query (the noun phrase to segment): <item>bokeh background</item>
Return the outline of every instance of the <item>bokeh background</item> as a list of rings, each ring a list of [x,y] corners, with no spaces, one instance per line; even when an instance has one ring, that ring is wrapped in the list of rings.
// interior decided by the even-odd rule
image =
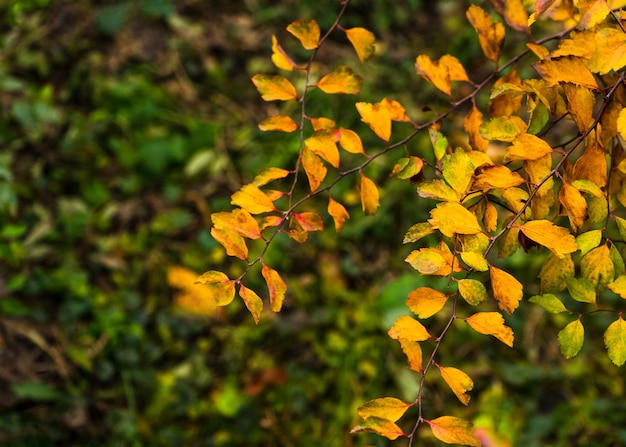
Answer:
[[[335,19],[340,6],[336,0],[136,0],[132,1],[6,0],[0,2],[0,437],[2,446],[388,446],[392,442],[370,434],[349,435],[349,429],[358,423],[356,407],[376,397],[416,398],[418,376],[409,370],[399,346],[385,334],[397,316],[406,312],[406,293],[425,282],[403,260],[412,248],[400,244],[407,227],[426,218],[428,209],[410,184],[388,179],[395,157],[381,158],[366,172],[382,186],[382,205],[376,217],[363,217],[353,179],[347,179],[332,192],[348,206],[352,217],[339,237],[332,229],[302,245],[278,237],[265,260],[280,272],[291,287],[281,314],[265,314],[257,326],[239,300],[220,310],[203,303],[201,286],[191,284],[199,273],[215,268],[236,276],[244,266],[230,260],[210,235],[210,213],[230,209],[230,195],[265,166],[290,167],[297,156],[297,136],[260,133],[256,124],[279,107],[286,113],[295,112],[286,105],[262,103],[249,78],[254,74],[276,72],[270,60],[272,33],[297,57],[306,56],[283,28],[293,20],[315,18],[325,30]],[[426,417],[453,415],[472,419],[498,446],[626,445],[626,406],[623,373],[611,365],[602,347],[603,320],[588,328],[583,354],[567,363],[559,354],[555,333],[568,321],[527,304],[508,322],[516,331],[515,349],[459,326],[442,346],[441,363],[466,370],[477,384],[469,408],[464,408],[433,373],[425,399]],[[483,60],[473,31],[464,18],[467,2],[458,0],[354,1],[342,24],[369,28],[378,38],[379,56],[362,67],[343,35],[333,36],[319,56],[320,71],[345,62],[366,79],[358,98],[311,96],[309,115],[326,116],[358,131],[371,152],[381,147],[360,123],[352,104],[360,100],[375,102],[386,96],[402,102],[416,120],[446,103],[414,73],[415,56],[456,54],[476,80],[493,68]],[[536,252],[529,268],[526,256],[514,256],[506,265],[528,283],[535,279],[544,253]],[[255,270],[246,279],[251,288],[262,291],[264,282]],[[409,150],[428,150],[428,140],[416,137]],[[419,445],[437,445],[425,432]],[[515,39],[508,39],[507,52],[519,47]]]

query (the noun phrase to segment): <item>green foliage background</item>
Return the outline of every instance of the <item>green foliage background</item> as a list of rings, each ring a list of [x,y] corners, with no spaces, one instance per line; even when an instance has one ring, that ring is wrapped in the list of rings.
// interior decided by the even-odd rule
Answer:
[[[156,446],[334,446],[389,445],[377,436],[347,434],[357,420],[356,407],[384,394],[413,399],[418,385],[397,345],[385,335],[394,318],[406,311],[405,295],[422,281],[403,261],[409,249],[401,245],[403,231],[426,215],[410,185],[386,180],[393,159],[378,162],[367,172],[383,186],[382,207],[375,217],[363,218],[351,184],[337,187],[352,216],[340,238],[329,232],[302,247],[278,238],[265,259],[289,281],[290,291],[282,314],[265,316],[257,327],[239,302],[210,317],[189,316],[172,305],[175,292],[167,283],[167,268],[176,264],[200,272],[216,267],[236,273],[241,266],[230,262],[209,233],[209,213],[229,208],[230,195],[264,166],[289,166],[297,154],[296,137],[260,133],[256,126],[276,105],[263,104],[249,80],[254,73],[275,71],[270,61],[270,35],[285,39],[284,27],[294,19],[315,18],[323,28],[333,22],[338,4],[331,0],[219,2],[153,0],[76,2],[59,0],[27,0],[1,3],[0,51],[0,443],[7,446],[101,445]],[[452,365],[465,369],[475,380],[477,398],[462,410],[446,388],[435,383],[427,408],[449,412],[449,406],[517,446],[626,444],[624,378],[602,353],[601,330],[590,327],[584,354],[566,363],[559,354],[555,332],[567,322],[526,304],[510,323],[517,335],[513,351],[486,337],[462,331],[442,349]],[[320,55],[320,62],[332,66],[344,60],[358,69],[367,81],[358,99],[313,97],[308,114],[339,119],[344,127],[358,126],[353,101],[397,98],[417,117],[425,105],[436,108],[441,98],[416,77],[413,66],[416,54],[455,54],[478,75],[485,69],[472,30],[465,21],[466,1],[405,1],[391,8],[385,0],[353,3],[344,25],[365,27],[377,34],[382,54],[363,67],[342,40],[332,41]],[[535,278],[536,272],[514,256],[520,277]],[[377,144],[364,130],[364,144]],[[262,280],[249,286],[262,291]]]

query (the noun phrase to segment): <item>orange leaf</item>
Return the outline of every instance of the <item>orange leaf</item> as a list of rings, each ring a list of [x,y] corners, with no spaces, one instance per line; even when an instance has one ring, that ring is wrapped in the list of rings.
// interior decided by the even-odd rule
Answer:
[[[389,111],[390,117],[392,121],[401,122],[410,122],[410,119],[406,113],[406,109],[397,101],[384,98],[378,103]]]
[[[301,21],[295,21],[287,26],[286,30],[297,38],[306,50],[312,50],[318,47],[320,36],[320,30],[319,26],[315,20],[305,20]]]
[[[253,184],[259,187],[263,186],[275,180],[283,178],[290,174],[290,171],[280,168],[271,167],[269,168],[264,168],[257,174],[253,180]]]
[[[214,239],[224,247],[228,255],[236,257],[242,260],[248,260],[248,249],[242,236],[230,228],[221,228],[213,227],[210,232]]]
[[[329,200],[327,210],[330,216],[333,218],[335,226],[336,232],[339,233],[342,229],[346,220],[349,219],[349,214],[343,205],[336,201],[331,197],[329,195]]]
[[[511,348],[513,345],[514,335],[512,329],[504,324],[504,319],[499,312],[479,312],[465,319],[466,322],[476,331],[482,334],[493,336]]]
[[[567,98],[567,110],[569,111],[577,125],[579,132],[584,132],[594,123],[593,110],[595,106],[595,95],[587,88],[569,83],[562,85]]]
[[[624,47],[626,44],[626,39],[623,32],[617,27],[603,27],[594,32],[595,50],[591,59],[589,62],[588,67],[593,73],[606,74],[612,71],[616,72],[622,69],[626,64],[626,51]]]
[[[339,168],[340,156],[336,143],[337,139],[335,133],[327,130],[317,131],[313,136],[307,138],[304,142],[305,146],[314,153],[325,160],[335,168]]]
[[[432,420],[425,420],[429,425],[435,437],[441,441],[450,444],[457,444],[475,447],[480,447],[481,445],[480,441],[475,437],[472,423],[466,420],[449,416],[443,416]]]
[[[396,398],[390,397],[380,398],[372,400],[361,406],[357,410],[358,414],[364,419],[374,417],[387,420],[393,422],[397,422],[412,405],[412,404],[404,402]]]
[[[379,205],[379,194],[378,189],[375,183],[370,179],[361,173],[360,192],[360,197],[361,199],[363,212],[367,215],[371,215],[375,214],[377,209]]]
[[[520,230],[529,238],[537,243],[550,249],[557,257],[562,258],[566,255],[574,252],[578,250],[578,246],[573,235],[566,228],[558,226],[547,220],[533,220],[525,223],[521,226]]]
[[[389,142],[391,134],[391,117],[388,108],[380,104],[374,104],[363,102],[359,102],[355,105],[361,117],[361,121],[367,124],[374,132],[378,137],[387,142]]]
[[[451,97],[451,81],[469,81],[467,74],[458,59],[450,55],[444,55],[437,61],[433,61],[428,55],[419,55],[416,60],[415,66],[417,74],[422,76],[428,81],[441,91]]]
[[[409,368],[410,369],[419,373],[423,372],[423,356],[422,352],[421,347],[418,342],[412,341],[406,339],[398,339],[403,353],[407,356]]]
[[[254,319],[256,324],[258,324],[263,307],[263,303],[260,297],[252,290],[247,288],[242,284],[240,284],[239,295],[243,300],[246,306],[252,315]]]
[[[327,169],[322,162],[320,158],[311,151],[305,148],[302,158],[302,165],[310,184],[311,192],[314,192],[320,185],[323,181],[327,173]]]
[[[365,420],[359,425],[351,429],[350,433],[352,434],[365,431],[376,433],[391,440],[395,440],[400,436],[404,436],[406,435],[399,426],[398,426],[393,422],[388,420],[375,417],[370,417]]]
[[[340,135],[339,143],[343,149],[350,153],[364,153],[362,142],[360,138],[357,133],[349,129],[341,128],[339,129]]]
[[[500,165],[496,166],[488,166],[478,170],[479,174],[475,176],[475,180],[473,185],[474,189],[479,189],[483,191],[487,191],[491,189],[502,189],[511,188],[519,185],[525,181],[518,173],[511,171],[508,167]]]
[[[242,186],[240,190],[234,193],[231,197],[231,204],[239,206],[252,214],[257,214],[274,211],[276,210],[272,201],[269,197],[254,184],[249,184]]]
[[[482,232],[482,230],[476,216],[459,203],[455,202],[446,202],[444,203],[439,203],[435,209],[430,212],[431,218],[429,221],[433,227],[437,229],[446,236],[451,237],[455,234],[476,234]]]
[[[204,273],[197,278],[196,283],[201,284],[205,284],[209,287],[211,295],[212,295],[215,301],[216,305],[221,306],[228,305],[233,299],[235,295],[235,284],[222,272],[212,270]]]
[[[472,379],[465,373],[457,368],[449,367],[442,367],[437,364],[442,377],[460,401],[465,405],[469,404],[470,396],[466,393],[472,390],[474,386]]]
[[[606,155],[603,149],[598,145],[594,143],[587,146],[582,156],[575,162],[573,170],[573,176],[576,180],[585,179],[594,183],[601,188],[605,187],[607,183],[607,164]]]
[[[490,15],[477,5],[471,5],[467,11],[466,15],[469,21],[478,34],[480,46],[485,56],[497,64],[499,59],[505,35],[505,30],[503,25],[498,22],[494,23]]]
[[[365,28],[357,27],[345,30],[348,39],[353,46],[362,64],[364,62],[374,55],[375,51],[375,35]]]
[[[278,75],[266,75],[258,74],[252,77],[252,81],[261,95],[263,100],[268,101],[280,100],[283,101],[295,99],[297,98],[297,93],[295,87],[289,80],[282,76]]]
[[[410,292],[407,301],[407,305],[412,312],[422,319],[428,318],[440,311],[448,300],[448,296],[437,290],[427,287],[420,287]]]
[[[486,152],[490,142],[481,136],[479,129],[483,122],[482,118],[483,116],[479,109],[474,105],[464,120],[464,128],[469,136],[469,143],[472,148],[477,151]]]
[[[322,130],[333,130],[336,126],[336,122],[331,119],[323,117],[319,117],[315,118],[310,118],[310,121],[315,132]]]
[[[402,315],[396,319],[392,327],[389,329],[388,334],[392,339],[405,339],[411,341],[423,341],[431,338],[431,336],[423,325],[413,318],[407,315]]]
[[[573,231],[576,232],[582,227],[587,217],[587,203],[580,191],[569,183],[563,181],[559,194],[559,200],[566,211]]]
[[[556,58],[542,60],[532,65],[549,86],[555,86],[559,84],[568,82],[595,90],[601,90],[595,78],[586,65],[585,58],[565,56]]]
[[[517,136],[514,140],[512,145],[508,148],[503,161],[505,163],[516,160],[536,160],[544,156],[553,152],[551,146],[544,140],[532,134],[525,133]]]
[[[309,232],[318,231],[324,231],[324,225],[322,217],[318,213],[312,212],[304,212],[302,213],[294,213],[294,216],[303,229]]]
[[[511,315],[519,305],[519,301],[523,298],[523,286],[515,277],[503,270],[490,266],[489,269],[490,274],[492,291],[500,309]]]
[[[266,282],[269,291],[270,307],[273,312],[280,312],[284,299],[287,288],[286,284],[276,270],[273,269],[262,263],[262,275]]]
[[[288,116],[282,115],[275,115],[267,118],[258,124],[259,129],[263,131],[280,131],[289,133],[294,131],[298,129],[298,126],[292,118]]]
[[[216,228],[233,230],[242,236],[251,239],[259,239],[261,236],[261,232],[257,221],[244,209],[237,208],[230,212],[222,212],[211,214],[211,220]]]
[[[289,56],[285,52],[278,42],[276,36],[272,34],[272,54],[271,59],[274,64],[277,68],[282,69],[287,71],[291,71],[295,68],[297,68],[297,66]]]
[[[338,66],[334,71],[321,78],[316,85],[319,89],[328,94],[357,94],[361,90],[362,84],[362,78],[354,73],[350,67],[344,66]]]
[[[503,17],[507,24],[517,31],[525,32],[529,32],[528,23],[528,15],[525,10],[521,0],[490,0],[490,1],[497,13]]]

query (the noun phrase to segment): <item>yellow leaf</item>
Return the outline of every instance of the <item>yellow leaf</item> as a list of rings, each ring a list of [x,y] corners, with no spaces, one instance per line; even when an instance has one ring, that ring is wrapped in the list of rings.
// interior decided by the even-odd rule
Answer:
[[[459,400],[465,405],[469,404],[470,396],[466,393],[472,390],[474,386],[472,379],[464,372],[454,367],[442,367],[437,364],[442,377]]]
[[[576,242],[581,252],[581,255],[585,255],[587,253],[592,249],[598,247],[601,243],[603,231],[599,229],[587,231],[581,234],[576,237]]]
[[[499,312],[479,312],[465,319],[465,320],[474,330],[482,334],[493,336],[511,348],[513,346],[514,336],[512,329],[504,324],[504,319]]]
[[[515,160],[536,160],[549,154],[553,151],[550,145],[544,140],[534,135],[533,135],[527,133],[518,135],[514,140],[512,145],[508,148],[503,161],[505,163]]]
[[[395,440],[400,436],[404,436],[406,435],[399,426],[398,426],[393,422],[388,420],[375,417],[370,417],[365,420],[359,425],[351,429],[350,433],[357,433],[365,431],[369,432],[373,432],[378,434],[391,440]]]
[[[626,139],[626,108],[622,108],[619,112],[619,114],[617,120],[617,128],[619,132],[619,133],[623,139]]]
[[[488,121],[482,123],[479,129],[481,135],[488,140],[494,140],[511,142],[521,133],[525,133],[527,129],[527,125],[522,119],[517,116],[500,116],[492,118]]]
[[[601,90],[595,78],[586,65],[586,60],[580,57],[569,56],[557,57],[559,58],[545,59],[532,65],[549,86],[555,86],[559,84],[568,82],[595,90]]]
[[[378,398],[368,402],[357,409],[358,414],[364,419],[374,417],[387,420],[393,422],[395,422],[401,418],[404,414],[412,405],[411,403],[406,403],[396,398],[390,397],[386,397],[384,398]]]
[[[435,180],[418,183],[417,190],[419,196],[425,198],[429,198],[437,200],[454,202],[458,202],[460,198],[459,194],[445,183],[445,182],[439,179],[435,179]]]
[[[326,161],[335,168],[339,169],[340,158],[339,151],[336,144],[337,138],[334,132],[326,130],[316,131],[316,134],[304,140],[305,147]]]
[[[231,204],[236,205],[244,209],[251,214],[257,214],[274,211],[276,210],[272,201],[264,192],[259,189],[259,187],[253,184],[248,184],[241,187],[239,191],[235,192],[231,197]]]
[[[403,240],[403,244],[415,242],[420,239],[435,232],[431,225],[427,222],[422,222],[413,225],[408,229],[405,235]]]
[[[277,271],[262,263],[262,275],[266,282],[269,291],[270,307],[273,312],[280,312],[284,300],[285,294],[287,290],[287,286]]]
[[[535,2],[534,9],[535,19],[536,19],[546,11],[556,0],[536,0]]]
[[[622,69],[626,64],[626,52],[625,48],[626,42],[626,38],[621,30],[616,27],[603,27],[594,32],[596,47],[593,56],[589,62],[588,67],[593,73],[606,74],[612,71],[616,72]]]
[[[331,119],[323,117],[310,117],[309,119],[313,128],[315,132],[322,130],[333,130],[336,126],[336,122]]]
[[[329,195],[329,200],[327,210],[329,214],[333,219],[335,227],[337,233],[339,233],[342,229],[346,220],[349,219],[349,214],[343,205],[336,201],[331,197]]]
[[[357,102],[356,105],[357,110],[361,117],[361,121],[365,123],[373,130],[376,135],[384,141],[389,142],[391,134],[391,118],[389,110],[378,102],[378,104],[374,104],[363,102]]]
[[[581,86],[567,83],[562,86],[567,98],[567,108],[577,125],[579,132],[584,132],[594,123],[593,110],[596,102],[594,94],[588,88]]]
[[[442,56],[438,61],[433,61],[428,55],[419,55],[416,60],[415,66],[417,74],[423,77],[441,91],[451,97],[451,81],[469,81],[466,71],[456,57],[449,55]]]
[[[493,61],[497,64],[499,59],[505,35],[505,30],[503,25],[498,22],[493,22],[491,16],[478,6],[472,4],[467,11],[466,15],[470,23],[477,33],[479,39],[479,43],[484,55],[489,59]]]
[[[318,188],[323,181],[327,173],[327,169],[324,165],[320,158],[311,151],[305,148],[302,157],[302,165],[308,179],[311,191],[312,192],[318,189]]]
[[[492,266],[489,267],[492,291],[500,309],[510,315],[514,312],[523,296],[523,286],[515,277],[505,271]]]
[[[282,69],[288,71],[293,71],[297,66],[289,56],[285,52],[278,42],[276,36],[272,34],[272,54],[271,59],[277,68]]]
[[[214,213],[211,215],[211,219],[215,227],[221,229],[229,229],[236,232],[244,237],[255,240],[261,238],[261,232],[258,223],[250,213],[243,209],[237,208],[230,212],[224,212]]]
[[[559,194],[559,201],[565,209],[569,219],[573,231],[576,232],[582,227],[587,217],[587,203],[580,191],[567,182],[563,181]]]
[[[320,36],[320,30],[319,26],[315,20],[305,20],[301,21],[295,21],[286,27],[288,32],[295,36],[306,50],[312,50],[318,47]]]
[[[431,218],[429,221],[433,227],[437,229],[446,236],[451,237],[455,234],[475,234],[481,232],[482,230],[475,215],[460,204],[455,202],[446,202],[444,203],[439,203],[435,209],[430,212]]]
[[[480,281],[472,279],[463,279],[458,281],[458,288],[459,292],[463,299],[471,305],[477,305],[484,301],[487,296],[487,292],[485,286]],[[464,252],[467,253],[472,253],[470,252]]]
[[[221,228],[213,227],[210,232],[214,239],[225,248],[227,254],[238,258],[242,260],[248,260],[248,249],[243,238],[240,234],[229,228]]]
[[[343,149],[350,153],[364,153],[362,142],[360,138],[357,133],[349,129],[341,128],[339,129],[340,135],[339,143]]]
[[[457,148],[454,153],[442,159],[442,174],[447,183],[457,192],[461,195],[465,194],[468,189],[474,173],[474,167],[468,155],[463,149]]]
[[[607,183],[607,163],[604,150],[596,144],[591,144],[586,147],[584,154],[575,162],[573,170],[573,176],[576,180],[583,179],[589,180],[601,188],[605,187]]]
[[[474,104],[472,108],[465,118],[464,123],[464,128],[469,137],[469,144],[475,151],[486,152],[489,145],[489,141],[482,137],[479,130],[483,122],[482,118],[483,116],[479,109]]]
[[[485,202],[485,210],[483,216],[483,223],[485,230],[489,232],[497,230],[498,213],[496,207],[490,202]]]
[[[582,29],[586,29],[591,28],[604,21],[606,17],[610,12],[610,10],[607,4],[606,0],[596,0],[592,1],[581,1],[577,2],[581,13],[581,18],[578,24],[577,28]]]
[[[184,267],[178,266],[170,266],[167,270],[167,281],[170,286],[179,290],[174,299],[176,306],[187,312],[199,315],[207,316],[211,316],[216,314],[217,307],[214,287],[195,284],[198,274]]]
[[[554,225],[552,222],[545,220],[535,220],[524,223],[519,229],[530,239],[541,245],[545,246],[553,252],[557,257],[562,258],[566,255],[574,252],[578,250],[578,246],[575,241],[574,237],[566,228]]]
[[[396,319],[392,327],[389,329],[388,334],[392,339],[405,339],[411,341],[423,341],[431,338],[431,336],[423,325],[413,318],[407,315],[402,315]]]
[[[541,269],[539,276],[541,284],[541,289],[542,293],[556,293],[565,290],[567,286],[567,279],[573,277],[575,272],[574,262],[569,254],[562,258],[559,258],[553,254],[550,254]]]
[[[411,266],[423,275],[429,275],[437,272],[447,265],[446,261],[442,255],[434,251],[416,250],[410,253],[406,260]]]
[[[360,189],[360,197],[361,199],[363,212],[367,215],[371,215],[375,214],[377,209],[379,205],[379,194],[378,189],[375,183],[365,175],[361,174]]]
[[[405,339],[400,338],[402,339],[398,339],[403,353],[407,356],[409,368],[410,369],[419,373],[422,373],[423,369],[423,358],[421,347],[418,342]]]
[[[205,284],[208,286],[211,295],[214,299],[217,306],[224,306],[229,304],[234,299],[235,293],[235,284],[222,272],[212,270],[204,273],[197,278],[195,282],[199,284]]]
[[[469,266],[474,269],[478,271],[488,271],[488,265],[486,260],[482,254],[474,252],[465,251],[460,253],[462,260]]]
[[[252,290],[247,288],[242,284],[240,284],[239,295],[243,300],[247,308],[252,315],[256,324],[258,324],[263,307],[263,303],[260,297]]]
[[[427,287],[420,287],[410,292],[407,301],[407,305],[412,312],[422,319],[428,318],[440,311],[448,300],[448,296],[437,290]]]
[[[516,69],[512,69],[509,73],[499,78],[494,84],[492,90],[491,99],[488,110],[491,117],[507,117],[514,116],[521,109],[524,98],[521,80]]]
[[[266,75],[258,74],[252,77],[252,81],[261,95],[263,100],[268,101],[280,100],[283,101],[295,99],[297,98],[297,93],[295,87],[289,80],[282,76],[278,75]]]
[[[259,129],[263,131],[280,131],[289,133],[295,131],[299,127],[292,118],[288,116],[282,115],[275,115],[267,118],[258,124]]]
[[[503,17],[507,24],[517,31],[525,32],[529,32],[528,23],[528,15],[522,3],[522,0],[490,0],[496,12]]]
[[[614,265],[610,257],[610,251],[606,244],[592,250],[582,257],[580,263],[581,276],[591,282],[597,290],[602,290],[610,283],[614,281],[615,271]]]
[[[622,366],[626,361],[626,323],[622,318],[621,313],[617,320],[610,325],[605,332],[604,337],[605,345],[608,351],[608,356],[615,365]]]
[[[262,169],[255,177],[252,183],[259,187],[263,186],[275,180],[281,179],[285,177],[290,174],[290,171],[280,168],[271,167]]]
[[[578,319],[565,326],[558,334],[558,341],[562,355],[567,359],[573,358],[575,356],[580,352],[584,341],[584,328],[581,322]]]
[[[355,28],[345,29],[346,36],[353,46],[362,64],[364,62],[374,55],[375,51],[375,35],[365,28],[357,27]]]
[[[622,298],[626,300],[626,275],[620,275],[612,282],[608,285],[608,289],[617,294]]]
[[[379,103],[380,105],[388,110],[392,121],[403,122],[409,122],[411,121],[407,114],[405,109],[398,101],[394,100],[390,100],[384,97]]]
[[[466,420],[449,416],[443,416],[432,420],[425,420],[429,425],[435,437],[441,441],[450,444],[457,444],[475,447],[480,447],[481,443],[474,434],[474,431],[472,423]]]
[[[319,89],[328,94],[356,94],[361,90],[362,84],[362,78],[354,73],[350,67],[344,66],[338,66],[334,71],[321,78],[316,85]]]

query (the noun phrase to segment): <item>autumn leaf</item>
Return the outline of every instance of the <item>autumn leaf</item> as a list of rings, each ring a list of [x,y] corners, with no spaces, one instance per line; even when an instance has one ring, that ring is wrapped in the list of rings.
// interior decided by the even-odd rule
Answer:
[[[350,217],[345,207],[331,197],[329,195],[329,200],[327,208],[328,213],[333,219],[335,227],[336,232],[339,233],[342,229],[346,220]]]
[[[447,152],[449,145],[449,143],[446,137],[432,126],[429,129],[429,135],[431,142],[433,146],[433,151],[437,161],[440,161]]]
[[[607,286],[609,290],[619,295],[621,298],[626,299],[626,275],[620,275],[612,282]]]
[[[361,174],[360,190],[360,194],[362,205],[363,212],[367,215],[371,215],[375,214],[377,209],[379,205],[379,194],[378,189],[375,183],[365,175]]]
[[[255,240],[261,238],[261,230],[256,220],[246,209],[237,208],[230,212],[223,212],[213,213],[210,217],[215,228],[232,230],[244,237]]]
[[[585,278],[577,278],[573,277],[567,279],[567,288],[569,293],[571,297],[577,301],[585,303],[596,303],[596,292],[594,286],[592,282]]]
[[[573,231],[576,232],[582,227],[587,217],[587,203],[580,191],[568,183],[564,181],[559,192],[559,200],[567,214]]]
[[[576,237],[576,242],[580,249],[581,255],[584,255],[594,248],[598,247],[600,245],[602,238],[602,230],[598,229],[599,230],[592,230],[581,234]]]
[[[288,56],[284,50],[280,45],[275,35],[272,35],[272,54],[271,59],[274,64],[277,68],[282,69],[288,71],[293,71],[294,68],[298,68],[296,63]]]
[[[409,368],[410,369],[419,373],[422,373],[423,369],[423,365],[422,352],[421,347],[418,342],[400,338],[398,340],[400,344],[402,351],[407,356]]]
[[[594,120],[593,115],[593,111],[595,104],[595,95],[586,87],[568,83],[563,85],[563,89],[566,95],[567,101],[567,108],[577,125],[579,132],[585,132],[592,124]]]
[[[362,121],[368,125],[376,135],[384,141],[389,142],[391,135],[391,118],[389,110],[381,104],[374,104],[363,102],[357,102],[355,105]]]
[[[571,56],[564,56],[556,58],[542,60],[532,65],[542,78],[551,86],[555,86],[559,84],[568,82],[595,90],[601,90],[595,78],[586,65],[586,61],[584,58]]]
[[[236,205],[244,209],[251,214],[257,214],[274,211],[276,210],[272,201],[269,197],[254,184],[248,184],[241,187],[239,191],[235,192],[231,197],[231,204]]]
[[[320,36],[320,30],[319,26],[315,20],[304,20],[300,21],[295,21],[286,27],[288,32],[295,36],[306,50],[312,50],[318,47]]]
[[[524,179],[516,172],[512,172],[508,167],[501,165],[497,165],[495,166],[488,166],[480,169],[474,179],[473,188],[484,191],[488,191],[492,189],[503,189],[512,188],[521,184],[524,183]]]
[[[494,22],[490,15],[477,5],[471,5],[467,11],[466,15],[470,23],[477,33],[481,49],[486,57],[497,64],[499,59],[505,35],[505,30],[503,25],[498,22]]]
[[[321,78],[316,85],[319,89],[328,94],[356,94],[361,90],[362,84],[362,78],[354,73],[350,67],[344,66],[338,66],[334,71]]]
[[[407,315],[402,315],[396,319],[392,327],[389,329],[388,334],[392,339],[405,339],[411,341],[424,341],[432,337],[431,336],[423,325],[413,318]]]
[[[575,241],[574,237],[566,228],[557,226],[547,220],[533,220],[523,224],[520,229],[527,237],[537,243],[546,247],[552,251],[557,257],[562,258],[566,255],[574,252],[578,250],[578,246]]]
[[[516,136],[512,145],[508,148],[503,161],[505,163],[516,160],[536,160],[549,154],[553,151],[549,144],[544,140],[534,135],[533,135],[527,133]]]
[[[578,319],[565,326],[558,334],[558,341],[562,355],[567,359],[571,359],[579,353],[582,347],[584,340],[584,328],[579,319]]]
[[[324,230],[324,225],[322,217],[319,213],[313,212],[304,212],[300,213],[294,213],[294,216],[297,221],[304,230],[309,232],[322,231]]]
[[[275,180],[281,179],[285,177],[292,172],[287,170],[280,168],[271,167],[262,169],[255,177],[252,183],[258,187],[263,186]]]
[[[406,232],[403,240],[403,244],[415,242],[424,237],[434,233],[435,231],[432,227],[429,222],[423,222],[412,225]]]
[[[417,189],[418,195],[421,197],[444,201],[459,202],[460,198],[460,194],[446,184],[443,180],[437,179],[430,181],[425,181],[418,184]]]
[[[483,231],[475,215],[460,204],[455,202],[447,202],[445,203],[439,203],[435,209],[430,212],[431,218],[429,221],[432,226],[437,229],[446,236],[451,237],[455,234],[475,234]]]
[[[369,432],[373,432],[391,440],[395,440],[400,436],[404,436],[406,435],[399,426],[398,426],[393,422],[385,419],[374,417],[370,417],[351,429],[350,433],[352,434],[365,431]]]
[[[465,405],[469,404],[470,396],[466,393],[472,390],[474,386],[472,379],[464,372],[454,367],[444,367],[437,365],[441,375],[444,380],[448,385],[459,400]]]
[[[470,267],[478,271],[488,271],[488,266],[487,261],[481,253],[473,252],[464,252],[466,251],[460,253],[461,259]]]
[[[482,334],[493,336],[511,348],[513,346],[514,336],[512,329],[504,324],[504,319],[499,312],[479,312],[465,319],[465,320],[474,330]]]
[[[573,277],[575,272],[575,268],[574,263],[570,255],[560,258],[551,253],[541,268],[539,275],[542,293],[556,293],[565,290],[567,286],[567,279]]]
[[[217,271],[211,270],[202,274],[196,279],[196,283],[207,285],[214,300],[217,306],[224,306],[230,304],[234,298],[235,294],[235,284],[224,273]]]
[[[346,36],[354,48],[361,63],[363,63],[375,54],[375,38],[374,34],[365,28],[355,27],[356,28],[345,29]]]
[[[482,137],[490,141],[495,140],[500,141],[511,142],[519,135],[526,132],[527,126],[525,122],[516,116],[508,116],[504,117],[495,117],[487,121],[485,121],[480,125],[479,130]]]
[[[600,188],[606,187],[607,181],[607,163],[604,150],[598,144],[589,144],[586,148],[582,156],[575,162],[573,169],[573,176],[575,180],[584,179],[589,180]]]
[[[252,77],[252,81],[259,92],[263,100],[268,101],[273,101],[278,100],[285,101],[295,99],[297,98],[297,93],[295,87],[289,80],[282,76],[278,75],[266,75],[258,74]]]
[[[302,166],[307,176],[311,191],[312,192],[316,191],[325,178],[327,173],[327,169],[324,165],[320,158],[311,151],[305,148],[302,155]]]
[[[626,361],[626,323],[622,318],[621,313],[617,320],[610,325],[605,332],[604,337],[604,341],[608,352],[608,356],[615,365],[622,366]]]
[[[471,305],[477,305],[486,300],[487,295],[487,291],[484,285],[480,281],[472,279],[463,279],[458,281],[458,288],[459,292],[463,299]]]
[[[240,284],[239,295],[243,300],[247,308],[252,315],[256,324],[258,324],[263,307],[263,303],[260,297],[252,290],[247,288],[242,284]]]
[[[418,175],[422,170],[424,163],[423,159],[419,157],[412,156],[408,157],[404,157],[400,158],[394,166],[389,176],[395,176],[400,179],[411,179]]]
[[[169,266],[167,270],[167,281],[169,286],[178,290],[174,297],[174,302],[177,307],[187,312],[198,315],[207,316],[212,316],[216,314],[217,305],[214,293],[215,289],[209,286],[197,284],[196,281],[198,274],[182,266]]]
[[[514,276],[502,270],[490,265],[489,270],[490,274],[492,291],[500,309],[511,315],[519,305],[519,301],[523,298],[523,286]]]
[[[502,16],[508,25],[517,31],[529,33],[528,22],[528,15],[521,0],[490,0],[490,2],[498,14]]]
[[[277,271],[269,267],[263,263],[261,273],[266,282],[269,291],[270,309],[274,312],[280,312],[284,300],[285,294],[287,290],[287,286]]]
[[[549,312],[554,314],[563,312],[567,310],[559,298],[552,294],[545,294],[543,295],[536,295],[530,298],[529,301],[540,306]]]
[[[304,140],[305,147],[326,161],[332,166],[338,169],[339,168],[340,158],[339,151],[336,144],[337,139],[335,133],[326,130],[318,131],[312,136]]]
[[[298,129],[298,126],[292,118],[288,116],[282,115],[275,115],[267,118],[258,124],[259,129],[263,131],[280,131],[289,133],[294,131]]]
[[[315,132],[323,130],[334,130],[336,127],[336,121],[332,119],[324,117],[309,117],[309,120]],[[338,138],[334,138],[335,141]]]
[[[469,144],[475,151],[486,152],[489,146],[489,141],[482,136],[480,132],[480,128],[483,122],[483,114],[474,104],[464,120],[464,128],[469,137]]]
[[[457,148],[454,153],[442,158],[442,174],[447,183],[460,195],[466,194],[474,173],[474,167],[469,156],[467,154],[463,149]]]
[[[434,436],[441,441],[450,444],[457,444],[475,447],[480,447],[481,445],[480,441],[475,437],[472,423],[466,420],[450,416],[443,416],[432,420],[425,420],[429,425]]]
[[[211,236],[221,245],[225,248],[227,255],[236,257],[242,260],[248,260],[248,249],[243,238],[240,234],[229,228],[221,228],[213,227],[210,232]]]
[[[393,422],[398,421],[412,405],[411,403],[406,403],[396,398],[390,397],[373,399],[357,409],[359,416],[366,420],[372,417],[383,419]]]
[[[357,153],[364,154],[363,144],[360,138],[357,133],[349,129],[341,128],[339,130],[340,136],[339,143],[342,148],[346,151],[350,153]]]
[[[435,251],[415,250],[409,254],[406,260],[413,268],[423,275],[428,275],[436,273],[445,267],[447,263],[444,257]]]
[[[615,272],[615,268],[610,256],[610,251],[606,244],[605,244],[590,251],[581,258],[580,265],[580,269],[582,278],[587,279],[592,283],[596,290],[602,290],[610,283],[614,280]]]
[[[440,311],[448,300],[448,296],[437,290],[427,287],[420,287],[410,292],[407,301],[407,305],[412,312],[422,319],[428,318]]]
[[[406,112],[406,109],[399,102],[395,100],[391,100],[387,98],[383,98],[378,104],[385,108],[389,111],[390,117],[392,121],[403,122],[409,122],[411,121]]]
[[[449,55],[442,56],[438,61],[433,61],[428,55],[419,55],[416,60],[415,66],[417,74],[423,77],[441,91],[451,97],[451,81],[469,81],[466,71],[460,62],[456,57]]]

